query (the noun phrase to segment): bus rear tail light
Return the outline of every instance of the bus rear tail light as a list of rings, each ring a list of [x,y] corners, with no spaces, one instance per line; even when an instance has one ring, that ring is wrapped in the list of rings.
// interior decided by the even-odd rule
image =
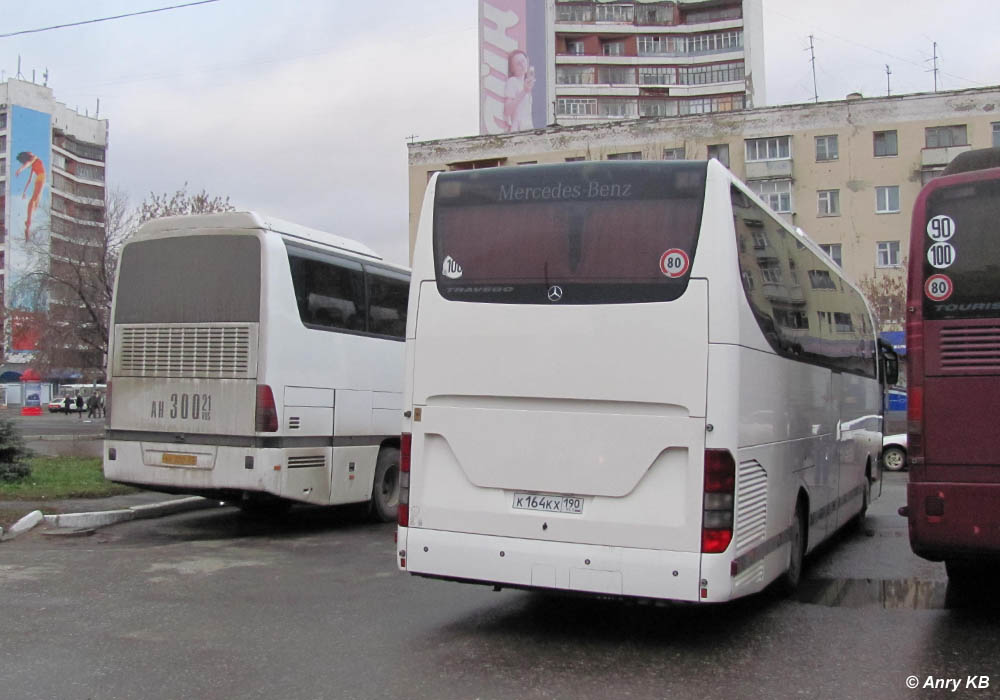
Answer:
[[[705,450],[704,477],[702,548],[702,553],[723,553],[732,541],[733,534],[735,483],[736,479],[735,462],[730,452],[726,450]]]
[[[398,525],[402,527],[407,527],[409,518],[409,494],[411,461],[412,439],[412,435],[408,433],[403,433],[401,437],[400,464],[400,482],[398,516]]]
[[[278,429],[278,417],[273,392],[269,385],[257,385],[256,390],[255,429],[258,432],[276,432]]]
[[[907,459],[911,466],[918,466],[923,464],[923,419],[924,407],[922,385],[912,385],[908,387],[907,408]]]

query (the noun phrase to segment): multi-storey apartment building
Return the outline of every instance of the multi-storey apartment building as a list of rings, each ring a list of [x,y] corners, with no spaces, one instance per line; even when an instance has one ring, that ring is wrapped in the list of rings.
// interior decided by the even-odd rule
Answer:
[[[602,2],[574,0],[556,0],[554,10],[555,120],[566,125],[630,118],[690,115],[732,111],[765,104],[761,0],[705,0]]]
[[[411,252],[426,182],[435,171],[578,160],[623,159],[719,159],[754,190],[771,208],[808,233],[853,280],[901,278],[906,254],[912,206],[922,185],[940,172],[957,153],[977,147],[1000,146],[1000,86],[980,89],[871,98],[852,95],[841,101],[780,106],[725,113],[644,119],[568,127],[561,126],[521,133],[451,139],[412,144],[409,148],[410,184],[410,236]]]
[[[45,275],[78,272],[80,262],[93,259],[93,248],[103,245],[105,225],[105,161],[108,131],[108,121],[82,115],[55,100],[51,88],[20,80],[12,79],[0,84],[0,290],[5,318],[2,353],[5,362],[26,364],[38,348],[42,316],[67,324],[85,322],[77,301],[60,292],[58,285],[45,284]]]
[[[555,124],[571,125],[645,117],[674,116],[724,112],[765,105],[762,0],[480,0],[480,133],[511,133]]]

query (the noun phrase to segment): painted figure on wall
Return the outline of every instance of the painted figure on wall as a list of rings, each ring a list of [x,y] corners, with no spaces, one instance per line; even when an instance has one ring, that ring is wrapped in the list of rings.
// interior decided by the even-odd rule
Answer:
[[[508,77],[505,88],[504,115],[509,132],[516,132],[533,128],[532,119],[532,97],[531,93],[536,81],[534,67],[530,65],[529,58],[523,50],[515,50],[508,55]]]
[[[44,164],[37,156],[27,151],[22,151],[17,155],[17,159],[22,165],[15,173],[15,177],[19,175],[26,169],[30,168],[29,174],[22,193],[22,198],[27,198],[28,189],[34,178],[34,186],[30,200],[28,204],[25,225],[25,241],[29,240],[30,229],[32,220],[32,216],[39,203],[45,182],[46,173]]]

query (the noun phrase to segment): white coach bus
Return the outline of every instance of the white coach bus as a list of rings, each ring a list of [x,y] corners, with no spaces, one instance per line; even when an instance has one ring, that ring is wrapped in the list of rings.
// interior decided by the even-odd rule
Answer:
[[[692,601],[723,601],[758,591],[781,576],[789,587],[798,583],[804,555],[852,518],[862,518],[879,478],[881,391],[875,331],[866,301],[815,244],[780,220],[718,162],[592,162],[440,173],[428,185],[415,245],[408,320],[397,565],[414,575],[506,587],[578,591],[604,595]]]
[[[387,263],[361,243],[249,212],[162,218],[146,223],[123,247],[113,303],[109,358],[109,412],[103,468],[107,479],[165,492],[203,495],[235,502],[248,509],[291,503],[340,504],[371,501],[373,513],[384,521],[396,519],[404,340],[409,270]]]

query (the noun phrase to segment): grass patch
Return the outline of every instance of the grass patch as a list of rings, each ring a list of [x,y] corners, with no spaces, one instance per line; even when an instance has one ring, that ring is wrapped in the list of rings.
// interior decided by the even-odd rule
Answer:
[[[104,478],[102,470],[101,458],[73,457],[35,457],[30,460],[32,475],[15,483],[0,482],[0,500],[44,500],[78,498],[99,498],[136,492],[137,489],[112,483]]]

